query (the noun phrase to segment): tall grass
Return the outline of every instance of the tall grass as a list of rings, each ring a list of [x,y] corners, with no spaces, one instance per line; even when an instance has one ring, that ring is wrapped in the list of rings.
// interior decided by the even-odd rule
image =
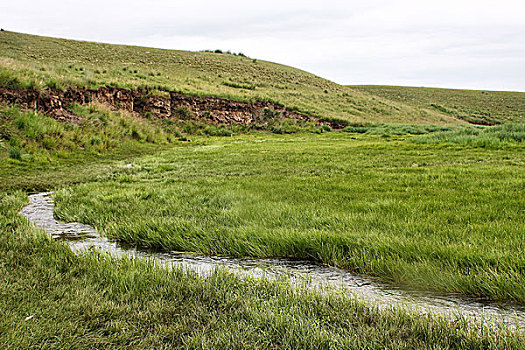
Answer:
[[[427,144],[454,143],[468,145],[476,147],[492,148],[496,148],[511,144],[520,144],[525,141],[525,124],[516,124],[508,123],[502,125],[490,127],[466,128],[459,128],[452,130],[435,133],[411,139],[414,143]]]
[[[9,157],[16,160],[21,160],[22,158],[22,154],[21,150],[16,147],[12,146],[10,146],[8,147]]]
[[[26,71],[28,70],[17,71],[1,67],[0,68],[0,86],[12,89],[27,89],[38,90],[44,86],[38,78],[36,74]]]
[[[143,144],[168,144],[174,136],[170,129],[156,124],[155,122],[139,118],[120,112],[113,112],[102,106],[94,105],[86,106],[74,105],[69,108],[79,119],[79,123],[62,123],[40,113],[23,111],[15,107],[0,107],[0,120],[3,132],[0,136],[9,145],[7,149],[10,159],[22,160],[20,153],[28,154],[27,162],[40,162],[55,158],[66,158],[71,155],[82,153],[87,154],[98,154],[112,151],[123,147],[136,148]],[[2,150],[0,150],[0,158],[2,155]]]
[[[378,276],[403,285],[503,300],[525,301],[522,244],[522,233],[525,228],[522,218],[523,149],[493,150],[469,147],[434,147],[401,141],[385,142],[374,136],[354,136],[344,133],[328,133],[322,135],[304,134],[288,136],[255,135],[238,137],[230,141],[213,140],[209,147],[197,145],[136,161],[136,167],[116,171],[112,179],[60,191],[56,195],[58,218],[92,224],[109,236],[124,241],[156,248],[235,256],[284,257],[308,259]]]
[[[177,268],[170,271],[148,263],[124,258],[114,258],[92,251],[76,256],[64,245],[54,241],[20,217],[17,213],[27,200],[22,192],[0,195],[0,303],[0,343],[4,349],[48,348],[85,348],[140,349],[163,348],[236,349],[384,349],[422,349],[431,347],[453,349],[488,349],[521,348],[524,334],[503,328],[469,328],[460,317],[449,321],[437,316],[422,316],[403,309],[381,310],[337,291],[327,291],[322,294],[296,286],[292,289],[286,280],[271,282],[237,278],[222,271],[215,271],[207,279]]]
[[[454,127],[439,125],[428,125],[406,124],[391,124],[357,123],[353,123],[343,129],[345,132],[367,134],[371,135],[394,136],[417,135],[422,135],[442,131],[451,131],[455,129]]]

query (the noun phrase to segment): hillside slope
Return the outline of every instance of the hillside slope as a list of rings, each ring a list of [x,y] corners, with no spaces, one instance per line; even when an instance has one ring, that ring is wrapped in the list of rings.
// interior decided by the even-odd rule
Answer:
[[[245,101],[258,100],[275,101],[289,108],[325,118],[361,122],[446,123],[457,123],[464,122],[440,111],[414,106],[372,95],[366,92],[339,85],[306,72],[290,67],[233,54],[208,52],[191,52],[85,42],[29,35],[5,31],[0,31],[0,85],[5,85],[14,76],[25,81],[26,85],[38,88],[91,87],[110,86],[127,88],[148,87],[176,91],[188,94],[213,96]]]
[[[525,92],[484,91],[432,88],[388,86],[351,86],[353,90],[372,94],[382,98],[388,99],[395,103],[409,104],[415,108],[423,108],[438,111],[474,124],[491,125],[507,122],[516,122],[521,123],[525,122]]]

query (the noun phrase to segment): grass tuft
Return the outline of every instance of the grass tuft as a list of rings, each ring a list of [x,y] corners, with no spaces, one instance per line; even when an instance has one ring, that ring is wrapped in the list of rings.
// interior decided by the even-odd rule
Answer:
[[[515,144],[519,144],[525,141],[525,124],[513,124],[510,123],[491,127],[465,128],[459,128],[459,129],[443,131],[411,139],[414,143],[429,144],[453,143],[485,148],[498,148]]]

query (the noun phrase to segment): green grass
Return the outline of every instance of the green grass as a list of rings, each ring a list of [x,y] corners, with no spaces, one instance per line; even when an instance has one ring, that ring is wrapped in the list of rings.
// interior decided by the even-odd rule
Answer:
[[[145,87],[179,91],[187,94],[216,96],[248,101],[256,99],[274,101],[292,109],[327,118],[351,121],[420,123],[458,123],[459,121],[437,110],[424,110],[348,88],[294,68],[241,56],[208,52],[192,52],[84,42],[28,35],[4,31],[0,35],[0,86],[62,89],[69,86],[96,87],[107,85],[130,88]]]
[[[489,127],[485,126],[455,126],[404,124],[363,124],[355,123],[344,128],[343,131],[356,134],[379,135],[386,140],[400,139],[404,139],[404,136],[419,136],[410,138],[409,141],[421,144],[441,144],[452,143],[484,148],[500,148],[511,147],[519,145],[525,141],[525,124],[517,123],[507,123]]]
[[[438,132],[457,130],[461,127],[437,125],[428,125],[406,124],[388,124],[354,123],[342,129],[346,132],[373,135],[380,135],[386,138],[390,137],[410,135],[423,135]]]
[[[70,122],[60,122],[40,112],[25,111],[15,106],[0,105],[0,160],[4,160],[8,157],[30,163],[47,162],[60,157],[67,158],[74,154],[95,155],[140,147],[150,144],[161,146],[181,140],[187,140],[187,137],[199,135],[218,136],[228,136],[255,131],[268,131],[280,134],[302,132],[331,131],[330,127],[319,128],[314,122],[304,122],[282,117],[280,113],[266,109],[263,115],[250,126],[238,124],[216,126],[203,120],[197,121],[188,109],[182,108],[176,111],[178,117],[170,119],[158,119],[146,116],[142,117],[126,112],[110,110],[108,106],[95,104],[85,105],[72,104],[66,108],[75,118]]]
[[[142,118],[126,112],[110,110],[107,106],[94,104],[83,106],[75,104],[66,107],[68,112],[73,114],[76,120],[69,122],[60,122],[42,113],[22,110],[14,106],[0,105],[0,173],[6,170],[13,171],[36,167],[44,171],[45,165],[57,163],[66,164],[98,158],[111,154],[143,153],[167,147],[172,144],[181,144],[196,136],[229,136],[256,131],[267,131],[279,134],[285,134],[301,132],[330,132],[328,128],[320,128],[314,124],[284,118],[279,114],[266,109],[263,116],[250,126],[242,125],[217,126],[192,119],[193,115],[185,108],[180,109],[178,118],[170,119]],[[0,188],[6,188],[10,184],[0,184]]]
[[[48,163],[60,158],[65,159],[78,156],[94,156],[129,148],[147,147],[147,145],[165,145],[176,140],[178,129],[169,130],[156,123],[119,112],[112,112],[103,106],[92,105],[88,106],[72,105],[70,109],[79,119],[78,123],[63,123],[38,112],[23,111],[15,107],[0,106],[0,162],[15,165]],[[7,158],[13,159],[10,163]]]
[[[525,141],[525,124],[503,124],[498,126],[487,128],[488,127],[470,128],[458,128],[454,130],[445,130],[428,135],[423,136],[411,139],[417,143],[424,143],[431,144],[450,143],[467,144],[475,147],[494,148],[500,148],[517,144]]]
[[[0,340],[2,349],[38,348],[43,349],[85,348],[122,349],[178,348],[183,349],[425,349],[523,349],[523,334],[503,329],[469,328],[461,318],[451,322],[435,316],[417,316],[403,309],[379,310],[338,292],[320,294],[301,287],[291,288],[285,280],[276,282],[242,279],[218,270],[206,279],[179,269],[168,271],[144,262],[112,257],[90,251],[81,256],[74,255],[68,247],[51,239],[41,231],[31,226],[17,213],[27,201],[24,193],[16,191],[0,194]]]
[[[103,175],[107,170],[108,161],[119,159],[131,159],[139,154],[150,153],[175,145],[184,146],[184,142],[177,141],[181,134],[177,125],[161,123],[157,121],[137,118],[129,114],[107,110],[107,107],[94,105],[84,106],[73,105],[68,108],[79,118],[78,123],[62,123],[41,113],[29,111],[23,111],[16,107],[0,106],[0,191],[19,188],[31,191],[37,191],[52,186],[87,180],[94,176],[90,171],[94,168]],[[85,170],[83,164],[91,164]],[[69,173],[66,178],[63,173]]]
[[[240,279],[219,271],[208,280],[180,270],[168,272],[146,263],[113,258],[92,252],[80,257],[31,226],[16,213],[27,201],[24,193],[13,189],[43,190],[60,189],[56,196],[59,216],[93,222],[107,233],[118,231],[145,245],[171,247],[177,242],[189,250],[237,255],[268,255],[299,256],[305,252],[307,258],[343,263],[349,248],[360,250],[372,267],[384,266],[383,278],[391,278],[387,271],[408,272],[399,282],[406,284],[413,277],[429,282],[421,266],[446,268],[433,278],[461,277],[462,270],[439,266],[437,251],[464,253],[447,256],[471,263],[469,280],[499,292],[518,286],[510,298],[518,301],[523,278],[518,270],[510,280],[508,271],[522,263],[521,254],[514,252],[523,223],[517,218],[523,204],[514,198],[523,187],[521,144],[516,142],[500,149],[483,150],[466,145],[423,145],[406,142],[403,135],[393,136],[392,142],[380,135],[336,132],[320,134],[303,133],[295,135],[258,134],[223,138],[196,137],[194,142],[171,144],[170,149],[158,153],[159,145],[131,141],[127,150],[117,148],[92,157],[79,148],[70,149],[67,157],[59,157],[49,150],[52,162],[13,161],[5,158],[0,166],[0,287],[0,348],[195,348],[312,349],[499,348],[522,348],[524,334],[503,329],[469,328],[461,318],[450,322],[435,316],[422,316],[401,309],[383,310],[335,291],[325,294],[290,287],[286,282],[265,282]],[[446,221],[452,227],[410,246],[408,237],[420,231],[420,236]],[[501,229],[506,230],[505,244],[490,235]],[[381,245],[387,254],[402,253],[397,259],[381,258]],[[460,202],[448,207],[443,195]],[[158,150],[153,155],[136,158],[141,152]],[[447,192],[430,201],[426,200],[445,188]],[[474,187],[467,179],[482,180]],[[84,115],[99,112],[84,108]],[[9,126],[3,133],[18,133]],[[349,227],[354,234],[340,235]],[[47,132],[57,130],[51,122]],[[462,210],[468,205],[472,213]]]
[[[453,144],[428,145],[404,141],[405,135],[390,140],[379,136],[339,132],[320,135],[306,133],[292,136],[252,135],[225,140],[209,139],[203,144],[173,150],[135,160],[131,168],[117,168],[105,180],[60,190],[56,195],[56,214],[64,220],[85,222],[93,225],[110,237],[155,248],[234,256],[285,257],[308,259],[380,277],[402,285],[501,300],[525,302],[523,235],[525,229],[523,193],[525,181],[523,143],[515,142],[500,148],[489,149]]]
[[[517,92],[486,91],[409,87],[387,86],[349,86],[354,90],[368,93],[399,103],[403,103],[430,111],[435,111],[473,123],[483,123],[496,124],[508,122],[525,123],[525,92]]]

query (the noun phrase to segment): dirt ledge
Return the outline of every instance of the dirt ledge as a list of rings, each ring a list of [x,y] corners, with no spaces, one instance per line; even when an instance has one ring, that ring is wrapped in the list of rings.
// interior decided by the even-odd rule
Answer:
[[[134,90],[111,87],[104,87],[96,89],[70,88],[64,91],[52,90],[20,90],[0,87],[0,102],[18,105],[22,108],[41,111],[61,121],[68,122],[78,121],[78,117],[71,114],[66,107],[75,102],[82,105],[93,103],[99,103],[107,105],[116,110],[123,110],[143,116],[147,114],[156,118],[178,118],[177,110],[184,107],[192,112],[196,120],[202,120],[208,123],[218,125],[229,125],[233,124],[250,125],[260,120],[267,109],[277,113],[283,118],[306,122],[312,122],[318,125],[326,124],[337,130],[346,126],[342,122],[322,120],[320,118],[288,110],[282,106],[271,102],[254,102],[250,103],[214,97],[197,97],[174,92],[166,92],[160,95],[155,95],[146,90]]]

